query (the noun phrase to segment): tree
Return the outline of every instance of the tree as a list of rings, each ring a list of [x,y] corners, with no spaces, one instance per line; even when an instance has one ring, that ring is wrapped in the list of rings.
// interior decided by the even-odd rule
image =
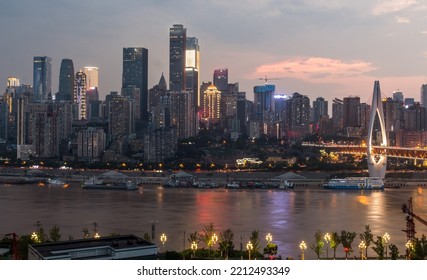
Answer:
[[[214,224],[212,223],[208,224],[210,225],[205,225],[203,229],[203,233],[200,235],[200,239],[205,243],[207,247],[211,248],[213,244],[213,242],[212,237],[215,229],[214,228]]]
[[[191,245],[194,241],[197,245],[200,241],[200,237],[198,232],[196,230],[194,233],[190,233],[190,234],[187,240],[188,240],[188,241]]]
[[[259,253],[260,247],[259,231],[255,230],[253,230],[251,234],[250,240],[252,244],[253,248],[251,251],[254,257],[255,257],[261,253]]]
[[[421,238],[422,239],[416,238],[414,241],[413,254],[411,259],[418,260],[425,260],[427,256],[427,237],[423,234]]]
[[[49,232],[50,239],[54,242],[56,242],[60,240],[61,239],[60,228],[60,227],[56,225],[52,227]]]
[[[382,237],[383,236],[377,236],[377,240],[373,241],[374,245],[375,245],[372,249],[377,253],[378,257],[379,261],[380,260],[384,259],[385,251],[385,243]]]
[[[145,240],[151,242],[151,237],[148,233],[144,233],[143,238]],[[89,236],[89,231],[87,231],[87,236]]]
[[[334,260],[336,257],[336,250],[339,245],[341,242],[340,236],[339,236],[337,232],[333,232],[331,235],[330,246],[331,249],[333,249],[334,255]]]
[[[270,259],[272,255],[273,256],[277,254],[278,250],[278,245],[272,242],[269,242],[266,246],[263,251],[263,253],[269,256]]]
[[[353,251],[352,246],[353,241],[356,236],[356,233],[354,232],[349,232],[342,230],[341,232],[340,241],[341,239],[341,244],[343,245],[345,253],[345,257],[347,260],[348,254],[349,254]]]
[[[317,230],[315,233],[314,238],[315,236],[315,243],[310,245],[310,248],[316,253],[317,257],[317,259],[320,259],[320,257],[323,252],[322,247],[323,249],[324,243],[323,238],[321,230]]]
[[[90,235],[89,233],[89,229],[86,227],[85,226],[82,230],[83,236],[84,239],[88,239]]]
[[[399,256],[399,251],[397,246],[393,244],[389,244],[391,245],[388,245],[390,250],[390,255],[392,260],[397,260]]]
[[[371,231],[371,229],[369,225],[365,225],[365,230],[364,232],[360,234],[360,240],[364,242],[366,246],[365,251],[365,255],[367,259],[368,257],[368,249],[370,245],[370,244],[373,240],[373,235]]]
[[[234,240],[234,234],[232,230],[231,229],[227,229],[220,233],[219,241],[219,245],[222,257],[223,255],[225,259],[229,259],[228,258],[230,254],[234,249],[233,238]]]

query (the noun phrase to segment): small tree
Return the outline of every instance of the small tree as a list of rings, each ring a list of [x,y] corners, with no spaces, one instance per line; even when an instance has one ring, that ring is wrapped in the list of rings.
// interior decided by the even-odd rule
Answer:
[[[50,239],[54,242],[56,242],[60,240],[61,239],[60,228],[60,227],[56,225],[52,227],[49,232]]]
[[[334,260],[336,257],[336,250],[339,245],[341,242],[341,240],[339,234],[337,232],[333,232],[331,235],[330,248],[333,249],[334,255]]]
[[[151,242],[151,237],[148,233],[144,233],[143,238],[145,240]],[[89,231],[87,231],[87,236],[89,236]]]
[[[268,255],[269,257],[270,259],[272,255],[273,256],[277,254],[278,250],[278,245],[272,242],[269,242],[266,246],[263,251],[263,253]]]
[[[318,232],[317,230],[314,236],[315,238],[315,243],[310,245],[310,248],[316,253],[317,257],[317,259],[319,259],[323,252],[322,247],[323,249],[324,243],[322,233],[319,229]]]
[[[397,246],[393,244],[389,244],[391,245],[388,245],[390,250],[390,255],[392,260],[397,260],[399,256],[399,251]]]
[[[251,234],[250,240],[252,244],[253,248],[251,251],[254,257],[255,257],[261,253],[259,253],[260,247],[259,231],[255,230],[253,230]]]
[[[219,246],[221,253],[222,257],[223,255],[225,259],[229,259],[228,258],[230,254],[234,249],[234,244],[233,242],[234,238],[234,234],[232,230],[231,229],[227,229],[220,233],[219,242]]]
[[[84,239],[88,239],[90,235],[89,230],[87,227],[85,227],[82,229],[83,237]]]
[[[205,243],[207,247],[211,248],[213,244],[212,237],[215,229],[213,223],[208,224],[210,225],[205,225],[203,229],[203,233],[200,235],[200,239]]]
[[[353,251],[352,246],[353,241],[356,236],[356,233],[354,232],[348,232],[343,230],[340,237],[341,243],[343,246],[345,253],[345,257],[347,260],[348,254],[349,254]]]
[[[384,259],[385,251],[385,243],[382,237],[383,236],[377,236],[377,240],[376,240],[373,242],[375,246],[372,249],[377,253],[378,257],[379,261],[380,260]]]
[[[371,229],[369,225],[365,225],[365,230],[364,232],[360,234],[360,240],[364,242],[366,246],[365,251],[365,255],[367,259],[368,257],[368,249],[370,245],[370,244],[373,240],[373,235],[371,231]]]

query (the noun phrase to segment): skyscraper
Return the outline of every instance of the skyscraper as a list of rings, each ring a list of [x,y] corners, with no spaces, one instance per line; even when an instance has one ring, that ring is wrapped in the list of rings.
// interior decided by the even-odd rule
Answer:
[[[83,70],[83,71],[86,75],[87,85],[87,90],[100,87],[99,86],[99,68],[97,67],[89,66],[85,66]]]
[[[343,101],[343,126],[346,127],[358,127],[360,126],[358,109],[359,109],[360,103],[360,97],[356,96],[352,96],[348,97],[345,97]]]
[[[228,70],[227,68],[223,68],[221,69],[215,69],[213,75],[213,83],[222,94],[226,93],[228,86]]]
[[[254,96],[255,116],[256,120],[260,121],[264,121],[264,116],[266,112],[273,112],[274,110],[274,99],[275,85],[265,85],[261,86],[255,86],[254,89]]]
[[[421,106],[426,107],[427,107],[427,84],[423,84],[421,87],[420,92],[420,100]]]
[[[215,123],[220,121],[221,117],[221,93],[214,85],[210,85],[204,93],[204,108],[203,117],[208,123]]]
[[[200,66],[200,49],[198,43],[198,39],[194,37],[187,37],[186,42],[186,66],[185,70],[186,90],[193,92],[194,98],[193,104],[196,106],[200,106],[199,102],[200,96],[199,90],[200,80],[200,72],[199,74]]]
[[[185,90],[186,84],[185,76],[186,58],[186,28],[179,24],[175,24],[170,30],[170,34],[169,39],[170,39],[169,54],[169,75],[170,91],[180,91]]]
[[[51,78],[52,72],[51,74],[52,61],[50,57],[44,56],[36,56],[33,60],[33,86],[34,92],[33,97],[33,101],[39,102],[48,100],[51,96]]]
[[[137,90],[139,90],[140,121],[148,121],[148,49],[140,47],[136,48],[123,48],[123,63],[122,86],[122,94],[129,97]]]
[[[60,69],[59,80],[59,90],[57,95],[56,98],[57,101],[71,101],[73,100],[74,92],[74,70],[73,61],[70,59],[63,59],[61,63]]]

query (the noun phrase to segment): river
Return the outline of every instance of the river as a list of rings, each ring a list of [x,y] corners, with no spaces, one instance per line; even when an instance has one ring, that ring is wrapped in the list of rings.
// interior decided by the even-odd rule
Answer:
[[[271,233],[282,257],[298,258],[300,254],[299,243],[303,240],[309,245],[315,242],[314,234],[318,229],[324,233],[343,230],[354,231],[358,234],[353,244],[354,252],[352,256],[358,256],[359,234],[364,231],[364,225],[370,225],[374,236],[382,235],[387,231],[391,237],[390,243],[398,245],[400,254],[404,254],[406,239],[405,233],[406,221],[400,206],[413,196],[414,211],[426,219],[427,209],[427,197],[426,190],[416,186],[403,189],[387,189],[383,191],[368,192],[323,190],[318,188],[289,190],[285,191],[274,190],[180,189],[166,189],[159,187],[141,188],[137,191],[84,190],[76,184],[67,188],[55,187],[40,187],[36,185],[0,185],[0,235],[13,232],[19,235],[30,234],[36,229],[35,223],[39,220],[46,233],[55,225],[59,226],[63,241],[71,235],[76,239],[83,237],[82,228],[87,227],[91,232],[96,221],[100,235],[121,234],[134,234],[142,237],[146,233],[151,234],[151,227],[154,222],[156,239],[162,250],[182,250],[184,246],[188,248],[190,243],[184,241],[191,232],[201,231],[204,225],[213,223],[217,230],[217,234],[228,228],[233,230],[235,237],[235,248],[240,250],[240,242],[245,247],[253,230],[259,230],[262,248],[265,244],[266,233]],[[427,231],[427,227],[416,221],[417,238]],[[168,235],[164,248],[158,240],[161,233]],[[308,248],[305,254],[308,259],[316,259],[314,252]],[[340,245],[337,250],[337,257],[345,256]],[[370,248],[368,256],[375,256]],[[331,248],[328,256],[332,255]]]

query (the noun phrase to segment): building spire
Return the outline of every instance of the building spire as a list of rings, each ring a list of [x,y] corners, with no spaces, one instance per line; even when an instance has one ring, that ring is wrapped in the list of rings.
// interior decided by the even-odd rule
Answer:
[[[167,84],[165,79],[164,76],[163,71],[160,79],[160,80],[158,84],[158,86],[160,90],[165,90],[166,92],[167,88]]]

